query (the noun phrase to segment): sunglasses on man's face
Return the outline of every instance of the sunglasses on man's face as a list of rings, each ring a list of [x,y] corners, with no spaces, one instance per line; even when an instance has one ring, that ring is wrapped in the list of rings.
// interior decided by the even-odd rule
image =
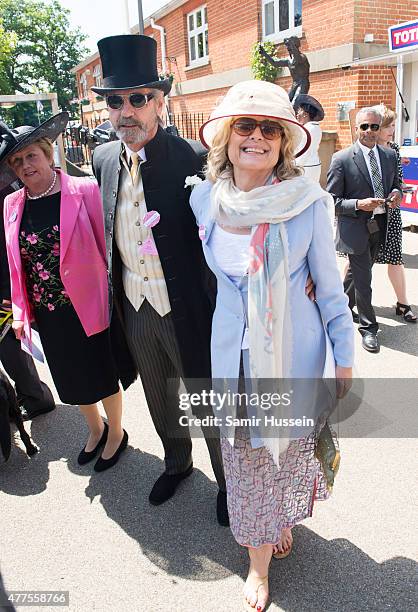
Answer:
[[[283,129],[280,124],[267,120],[259,121],[249,118],[241,118],[232,123],[232,128],[237,135],[244,136],[249,136],[259,127],[264,138],[268,140],[277,140],[283,133]]]
[[[371,124],[367,123],[363,123],[359,125],[359,129],[362,131],[366,131],[370,128],[371,131],[376,132],[380,129],[380,125],[375,123]]]
[[[108,107],[114,110],[119,110],[123,107],[126,100],[129,100],[130,105],[136,109],[139,109],[145,106],[154,96],[153,94],[132,93],[128,96],[124,96],[116,94],[106,95],[106,102]]]

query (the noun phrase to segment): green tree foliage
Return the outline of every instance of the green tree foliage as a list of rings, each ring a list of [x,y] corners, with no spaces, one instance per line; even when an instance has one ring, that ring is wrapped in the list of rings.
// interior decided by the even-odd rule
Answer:
[[[76,95],[74,75],[70,71],[88,52],[83,43],[87,37],[77,28],[71,30],[69,22],[69,11],[61,6],[58,0],[47,1],[43,0],[0,0],[0,93],[32,93],[36,90],[43,92],[57,92],[60,109],[70,109],[70,102]]]
[[[270,82],[275,82],[276,78],[281,75],[281,70],[271,65],[259,52],[260,45],[262,45],[265,51],[270,55],[274,57],[275,51],[275,46],[273,42],[266,41],[262,43],[257,42],[252,45],[250,63],[254,79],[267,81]]]

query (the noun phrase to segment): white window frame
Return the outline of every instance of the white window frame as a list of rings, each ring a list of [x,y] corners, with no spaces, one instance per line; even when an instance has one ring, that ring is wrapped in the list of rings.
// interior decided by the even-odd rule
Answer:
[[[95,82],[95,86],[98,87],[102,87],[102,70],[100,62],[99,64],[94,65],[93,72],[93,77]]]
[[[279,31],[279,0],[262,0],[262,23],[263,41],[270,41],[274,43],[278,43],[283,42],[284,39],[290,36],[302,37],[302,25],[298,26],[290,26],[287,30]],[[269,35],[265,35],[265,5],[271,2],[274,2],[274,14],[275,20],[273,33]],[[288,0],[289,4],[289,23],[294,24],[294,8],[295,4],[294,0]]]
[[[87,72],[83,72],[80,77],[81,98],[83,99],[87,99],[88,97],[87,78]]]
[[[206,32],[208,32],[208,25],[207,20],[205,23],[205,9],[207,13],[207,6],[205,3],[187,14],[187,35],[188,41],[189,63],[189,67],[196,67],[208,64],[209,62],[209,57],[208,48],[206,44]],[[201,58],[196,57],[193,61],[192,59],[191,48],[191,39],[195,38],[195,51],[197,56],[197,49],[198,51],[197,41],[199,34],[203,34],[204,54]],[[200,27],[196,27],[191,31],[189,27],[190,16],[193,15],[194,23],[196,23],[197,15],[201,11],[202,19],[202,24]]]

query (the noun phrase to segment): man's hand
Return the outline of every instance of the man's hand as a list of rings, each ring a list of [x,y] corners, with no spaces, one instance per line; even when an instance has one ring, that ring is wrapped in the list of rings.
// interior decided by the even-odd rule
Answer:
[[[314,302],[316,297],[315,292],[315,286],[312,279],[311,275],[309,274],[307,278],[306,284],[305,287],[305,293],[312,302]]]
[[[385,200],[380,198],[368,198],[364,199],[361,199],[357,200],[357,210],[361,210],[366,212],[370,212],[372,211],[379,206],[385,204]]]
[[[12,328],[15,334],[17,340],[20,340],[25,337],[24,326],[24,325],[23,321],[13,321],[12,326]]]
[[[341,399],[347,394],[350,389],[352,385],[352,368],[339,366],[337,364],[336,369],[336,376],[337,394],[337,398]]]
[[[402,195],[398,190],[394,190],[389,194],[388,199],[390,199],[390,202],[388,202],[388,206],[393,209],[399,207],[402,200]]]

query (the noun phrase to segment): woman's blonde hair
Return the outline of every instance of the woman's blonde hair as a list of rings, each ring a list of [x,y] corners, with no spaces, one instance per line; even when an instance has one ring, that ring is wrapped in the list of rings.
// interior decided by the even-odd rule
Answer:
[[[45,156],[53,167],[54,163],[54,151],[53,144],[51,140],[45,137],[42,137],[29,144],[38,145],[43,152]],[[7,161],[8,165],[13,168],[13,164],[12,160],[21,153],[25,149],[23,148],[18,152],[10,157]]]
[[[383,104],[379,104],[374,108],[378,109],[382,117],[381,128],[385,128],[388,127],[396,120],[397,116],[396,112],[391,109]]]
[[[208,154],[207,163],[205,170],[205,177],[213,183],[222,175],[232,177],[233,169],[227,153],[232,124],[238,117],[232,117],[221,120],[216,133],[213,139],[212,145]],[[278,121],[283,131],[282,133],[279,157],[278,161],[273,171],[276,177],[281,180],[289,179],[301,175],[303,170],[295,165],[294,156],[295,143],[291,132],[285,122]]]

